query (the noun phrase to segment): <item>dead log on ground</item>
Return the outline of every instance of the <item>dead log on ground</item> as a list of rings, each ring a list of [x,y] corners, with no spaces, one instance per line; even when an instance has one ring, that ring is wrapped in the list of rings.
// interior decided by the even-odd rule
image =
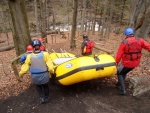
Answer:
[[[10,50],[14,48],[14,45],[10,45],[10,46],[1,47],[0,50],[0,52]]]
[[[100,47],[94,46],[94,48],[105,52],[109,54],[113,54],[114,52]],[[75,40],[81,43],[83,42],[77,39],[73,39]]]
[[[27,54],[25,53],[21,55],[16,57],[10,61],[11,63],[11,68],[13,69],[16,79],[20,82],[22,82],[19,77],[19,73],[17,67],[18,62],[17,64],[17,62],[20,58],[22,55]]]
[[[52,34],[59,34],[59,31],[57,30],[53,31],[49,31],[45,34],[47,35]],[[42,33],[30,33],[30,35],[31,37],[42,36]],[[44,38],[44,37],[43,36],[43,38]]]
[[[7,41],[8,40],[4,40],[0,41],[0,43],[3,43]]]

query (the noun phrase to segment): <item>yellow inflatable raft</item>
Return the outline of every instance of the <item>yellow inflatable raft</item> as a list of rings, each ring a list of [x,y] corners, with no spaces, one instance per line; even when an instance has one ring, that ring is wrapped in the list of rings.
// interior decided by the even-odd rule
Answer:
[[[65,85],[69,85],[85,81],[99,78],[106,77],[110,77],[115,75],[117,71],[116,64],[114,58],[111,56],[106,54],[102,54],[96,57],[87,56],[77,57],[75,58],[62,63],[57,66],[56,66],[55,70],[55,74],[54,79],[56,79],[60,84]]]
[[[75,55],[67,52],[65,53],[50,53],[50,57],[52,61],[59,58],[71,58],[75,57]]]

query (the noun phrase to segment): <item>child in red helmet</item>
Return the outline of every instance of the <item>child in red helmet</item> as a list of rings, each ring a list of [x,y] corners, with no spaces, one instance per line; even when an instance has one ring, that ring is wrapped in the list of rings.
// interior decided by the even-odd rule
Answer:
[[[43,40],[43,38],[38,38],[38,39],[41,43],[45,42]]]
[[[38,38],[38,39],[41,43],[43,45],[40,46],[40,50],[43,51],[45,51],[45,46],[43,44],[44,41],[43,38]]]
[[[32,45],[28,45],[27,48],[27,52],[32,52],[33,50],[33,49]]]
[[[33,48],[32,45],[28,45],[27,48],[27,53],[25,55],[21,56],[20,61],[21,65],[22,64],[25,62],[26,58],[27,55],[32,53],[33,52]]]

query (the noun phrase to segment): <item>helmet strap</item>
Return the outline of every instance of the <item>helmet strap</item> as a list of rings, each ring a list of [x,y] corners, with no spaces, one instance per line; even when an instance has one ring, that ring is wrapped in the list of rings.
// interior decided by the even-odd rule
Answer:
[[[127,39],[129,37],[133,37],[135,35],[132,34],[130,35],[126,35]]]

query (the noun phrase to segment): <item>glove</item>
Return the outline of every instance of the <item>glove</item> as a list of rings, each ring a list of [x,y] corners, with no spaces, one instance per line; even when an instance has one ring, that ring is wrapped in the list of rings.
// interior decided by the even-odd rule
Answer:
[[[20,71],[19,73],[19,77],[22,77],[23,75]]]
[[[21,56],[20,61],[20,63],[24,63],[26,59],[26,58],[25,54],[24,56]]]

